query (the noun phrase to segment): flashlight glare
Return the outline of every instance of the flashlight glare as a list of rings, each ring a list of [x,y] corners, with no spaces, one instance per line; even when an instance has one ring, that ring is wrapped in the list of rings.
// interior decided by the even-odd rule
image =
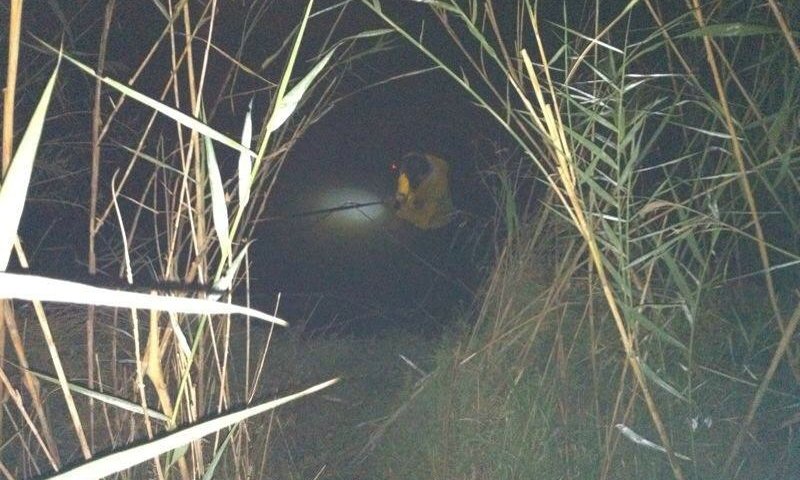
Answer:
[[[389,214],[385,205],[380,204],[343,210],[330,213],[326,219],[326,223],[331,222],[331,226],[351,228],[366,228],[375,224]],[[322,191],[315,200],[314,209],[323,209],[382,201],[379,196],[369,191],[353,188],[338,188]]]

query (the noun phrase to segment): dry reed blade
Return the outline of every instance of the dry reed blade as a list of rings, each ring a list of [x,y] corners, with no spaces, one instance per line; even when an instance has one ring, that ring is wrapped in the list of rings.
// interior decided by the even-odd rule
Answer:
[[[88,241],[88,270],[90,275],[94,276],[97,272],[97,261],[95,249],[95,243],[97,231],[97,208],[101,150],[100,137],[102,125],[101,112],[101,100],[102,84],[98,78],[95,85],[92,113],[92,132],[91,151],[92,159],[90,189]],[[90,306],[87,311],[86,327],[87,361],[87,384],[89,389],[94,388],[95,317],[95,311],[94,306]],[[109,31],[116,1],[111,0],[106,6],[100,40],[97,71],[100,76],[104,73]],[[89,426],[90,446],[94,449],[94,438],[95,424],[93,399],[89,400]]]
[[[174,449],[224,428],[232,426],[251,417],[324,389],[336,383],[339,379],[334,379],[315,385],[304,390],[233,413],[229,413],[201,423],[184,428],[174,433],[166,435],[154,441],[120,451],[84,464],[69,471],[53,476],[50,480],[98,479],[120,471]]]

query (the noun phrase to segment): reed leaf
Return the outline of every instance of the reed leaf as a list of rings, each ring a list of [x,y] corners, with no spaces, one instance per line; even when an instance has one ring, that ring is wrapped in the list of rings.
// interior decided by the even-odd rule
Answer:
[[[204,141],[206,162],[212,205],[212,218],[222,254],[221,262],[224,262],[231,258],[231,239],[229,235],[229,221],[225,195],[223,184],[213,145],[209,137],[203,137]]]
[[[70,382],[67,386],[70,390],[83,396],[97,400],[110,406],[119,408],[134,413],[142,415],[146,415],[151,418],[167,423],[170,421],[169,417],[156,410],[148,408],[144,412],[141,405],[116,396],[84,387]],[[42,373],[34,371],[30,371],[30,373],[40,379],[56,385],[60,384],[58,379]]]
[[[26,198],[31,175],[48,108],[59,69],[60,61],[54,69],[39,100],[37,106],[21,140],[7,173],[0,188],[0,216],[4,219],[0,223],[0,272],[6,270],[15,241]]]
[[[726,23],[716,24],[694,29],[688,32],[679,35],[675,38],[695,38],[708,36],[713,37],[743,37],[757,35],[782,35],[781,29],[772,26],[738,22],[731,23]],[[800,31],[794,33],[795,36],[800,36]]]
[[[306,74],[306,76],[287,92],[286,95],[280,98],[267,125],[267,131],[272,132],[276,130],[292,115],[299,105],[303,97],[316,78],[327,65],[335,51],[335,46]]]
[[[237,151],[254,156],[257,154],[228,136],[216,130],[198,119],[139,92],[120,82],[109,77],[101,77],[90,67],[66,54],[62,54],[65,59],[86,73],[96,78],[121,93],[145,105],[190,129],[219,142]],[[52,46],[43,43],[46,48],[56,51]]]
[[[252,166],[253,158],[248,154],[244,152],[240,152],[237,171],[238,181],[239,209],[243,209],[249,202],[252,178]],[[248,109],[244,121],[240,143],[245,147],[251,149],[253,131],[252,118],[252,110],[253,100],[251,99],[248,105]]]
[[[131,467],[167,452],[178,448],[224,428],[232,426],[251,417],[324,389],[336,383],[339,379],[332,379],[296,393],[289,395],[235,412],[192,425],[141,445],[131,447],[85,463],[71,470],[52,476],[49,480],[80,480],[99,479]]]
[[[238,314],[250,316],[282,326],[288,325],[284,320],[248,307],[202,299],[163,296],[97,287],[80,283],[32,275],[17,274],[0,272],[0,298],[43,301],[126,308],[156,310],[205,315],[224,314]]]

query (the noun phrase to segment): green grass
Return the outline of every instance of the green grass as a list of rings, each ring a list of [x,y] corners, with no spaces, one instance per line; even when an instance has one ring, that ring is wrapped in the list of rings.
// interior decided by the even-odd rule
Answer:
[[[432,14],[440,21],[423,33],[404,28],[375,2],[363,0],[373,12],[441,70],[507,134],[507,139],[549,187],[549,195],[534,211],[507,209],[501,217],[510,238],[490,282],[467,349],[452,360],[457,364],[470,357],[480,366],[447,389],[470,392],[469,385],[479,385],[488,392],[513,388],[485,371],[512,372],[516,388],[531,371],[540,372],[543,389],[533,394],[552,399],[525,408],[551,412],[551,431],[565,432],[560,457],[599,458],[600,470],[589,473],[563,470],[555,476],[611,478],[749,478],[784,475],[798,440],[777,418],[789,419],[796,408],[800,375],[795,338],[800,315],[797,297],[797,243],[786,238],[799,238],[800,152],[796,130],[798,101],[796,38],[787,25],[800,14],[794,6],[761,8],[754,2],[734,2],[716,10],[693,2],[662,10],[649,1],[627,3],[612,9],[599,0],[588,7],[608,14],[588,22],[565,8],[560,18],[543,18],[547,11],[526,0],[513,1],[502,10],[491,2],[432,2]],[[428,464],[435,478],[473,477],[459,444],[451,450],[447,428],[436,443],[451,455],[439,455],[455,469]],[[428,33],[433,27],[449,38],[463,56],[442,55]],[[453,418],[483,418],[476,408],[473,416],[445,393],[432,403],[453,406]],[[689,428],[687,423],[710,412],[717,420],[709,433]],[[588,419],[596,435],[571,435],[572,419]],[[529,293],[538,266],[547,273],[541,292]],[[753,315],[738,313],[731,298],[744,297]],[[764,458],[778,459],[778,468],[765,465]]]
[[[454,335],[437,346],[435,368],[422,384],[409,384],[395,402],[395,413],[377,447],[367,461],[368,471],[358,478],[443,479],[615,478],[669,478],[672,473],[664,453],[635,444],[607,421],[619,400],[625,419],[620,421],[644,438],[659,443],[629,374],[623,385],[619,384],[623,366],[609,320],[597,327],[598,340],[593,346],[590,328],[582,312],[587,291],[572,291],[558,310],[542,315],[543,326],[532,346],[523,337],[514,342],[495,342],[491,337],[492,330]],[[699,310],[698,322],[707,341],[694,358],[696,387],[689,403],[656,388],[655,394],[676,451],[693,459],[681,463],[690,478],[707,479],[724,478],[722,471],[728,448],[740,425],[742,409],[752,398],[758,383],[745,372],[764,372],[777,339],[774,332],[765,332],[759,317],[771,308],[758,291],[741,287],[726,292],[744,300],[732,304],[729,298],[712,299]],[[737,468],[737,478],[790,478],[800,465],[797,455],[800,444],[795,432],[779,425],[794,413],[800,397],[789,371],[784,367],[772,384],[752,433],[755,439],[743,453]],[[665,365],[656,374],[674,385],[684,381],[687,373],[663,357],[648,363]],[[517,304],[516,308],[497,309],[508,317],[539,314],[528,305]],[[525,284],[504,286],[513,294],[537,288]],[[744,315],[749,326],[731,320]]]
[[[391,414],[398,398],[402,397],[405,387],[419,378],[418,374],[401,359],[401,354],[425,370],[432,366],[432,356],[438,342],[436,338],[425,337],[408,330],[395,329],[370,337],[346,335],[322,336],[281,336],[272,348],[269,357],[270,373],[266,386],[267,391],[281,392],[299,384],[334,373],[341,376],[340,384],[326,393],[292,408],[279,410],[269,420],[271,432],[268,436],[265,422],[251,424],[252,448],[267,448],[267,478],[288,479],[328,478],[336,479],[375,478],[376,470],[366,474],[366,463],[361,461],[372,436],[379,433],[384,419]],[[377,444],[384,443],[381,436]]]

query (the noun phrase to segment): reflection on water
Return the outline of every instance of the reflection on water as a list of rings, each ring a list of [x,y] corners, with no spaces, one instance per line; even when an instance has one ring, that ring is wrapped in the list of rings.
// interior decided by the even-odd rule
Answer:
[[[254,281],[260,293],[254,301],[261,307],[271,311],[278,292],[281,292],[281,310],[284,318],[296,324],[307,321],[314,328],[331,326],[337,330],[372,332],[399,323],[410,328],[438,329],[456,305],[471,300],[467,284],[474,283],[475,265],[465,257],[470,254],[458,246],[459,227],[456,223],[437,230],[421,231],[394,217],[390,208],[379,205],[364,208],[296,218],[291,221],[269,223],[251,253]],[[355,188],[324,190],[297,203],[310,210],[332,208],[349,202],[368,203],[380,199],[377,195]]]

